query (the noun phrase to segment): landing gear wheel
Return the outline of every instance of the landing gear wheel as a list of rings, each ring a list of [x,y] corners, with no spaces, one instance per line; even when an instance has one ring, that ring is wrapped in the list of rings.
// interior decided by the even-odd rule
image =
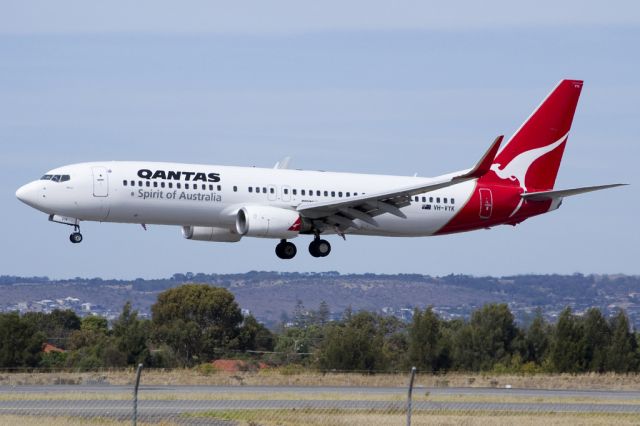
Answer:
[[[295,256],[297,252],[297,248],[293,243],[282,240],[276,247],[275,251],[277,256],[282,259],[291,259]]]
[[[82,242],[83,238],[82,234],[79,232],[75,232],[71,234],[69,238],[72,243],[77,244],[81,242]]]
[[[325,240],[321,239],[314,239],[309,246],[309,250],[310,254],[314,257],[324,257],[328,256],[331,251],[331,246],[329,242]]]

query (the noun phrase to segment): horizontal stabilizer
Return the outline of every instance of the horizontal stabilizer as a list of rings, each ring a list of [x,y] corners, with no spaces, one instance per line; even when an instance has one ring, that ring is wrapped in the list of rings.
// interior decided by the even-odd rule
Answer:
[[[562,190],[556,190],[537,192],[530,192],[521,194],[522,198],[529,201],[547,201],[590,192],[626,185],[628,184],[607,184],[609,185],[593,186]]]

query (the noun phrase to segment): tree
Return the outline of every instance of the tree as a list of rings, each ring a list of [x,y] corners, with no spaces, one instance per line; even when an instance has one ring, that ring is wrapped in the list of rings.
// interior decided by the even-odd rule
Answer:
[[[240,329],[239,339],[240,343],[240,349],[243,350],[268,351],[273,351],[274,345],[274,339],[273,335],[265,326],[261,324],[251,315],[245,317],[242,325]]]
[[[387,367],[383,354],[383,349],[384,338],[378,326],[379,320],[375,315],[368,312],[361,312],[351,316],[351,318],[343,323],[329,325],[318,352],[318,361],[320,368],[328,370],[345,370],[374,371],[383,370]]]
[[[32,367],[37,366],[40,360],[42,347],[45,340],[45,335],[37,329],[32,322],[20,316],[17,312],[0,314],[0,368],[27,367]]]
[[[216,350],[235,349],[240,346],[239,336],[240,328],[243,318],[233,295],[228,290],[203,284],[187,284],[161,292],[157,301],[152,307],[152,320],[155,331],[156,340],[167,345],[173,349],[178,359],[185,365],[190,365],[197,361],[207,361],[215,357]]]
[[[559,372],[576,373],[585,371],[585,364],[584,331],[581,323],[579,323],[572,313],[571,308],[567,307],[560,314],[554,331],[551,351],[550,356],[555,371]]]
[[[607,355],[607,351],[609,347],[611,339],[611,329],[606,319],[602,314],[600,310],[596,308],[590,308],[585,314],[583,318],[584,338],[584,346],[585,366],[588,371],[597,372],[604,372],[606,367]]]
[[[515,324],[513,315],[506,304],[488,304],[473,312],[469,323],[458,330],[454,339],[454,352],[456,356],[456,364],[460,368],[473,371],[490,370],[497,363],[509,364],[513,349],[513,343],[519,332]]]
[[[68,340],[73,332],[81,329],[81,321],[77,314],[71,310],[60,310],[56,309],[50,313],[32,312],[26,313],[23,317],[26,321],[30,322],[36,329],[44,333],[46,340],[61,348],[66,349],[68,344]]]
[[[607,371],[614,371],[618,373],[625,373],[636,370],[638,364],[638,360],[636,355],[637,345],[634,334],[630,332],[628,319],[624,311],[620,309],[617,313],[611,320],[611,327],[612,331],[611,342],[607,352],[607,356],[605,366]]]
[[[423,371],[434,372],[440,370],[445,364],[442,355],[440,320],[430,307],[421,312],[418,308],[414,312],[413,319],[408,331],[408,357],[410,364]]]
[[[330,311],[329,306],[326,301],[322,300],[319,305],[317,313],[317,321],[320,326],[323,326],[327,324],[330,318]]]
[[[524,352],[525,350],[524,357],[525,361],[532,362],[538,365],[542,365],[545,358],[547,356],[550,344],[550,337],[551,329],[545,320],[540,309],[538,309],[533,320],[525,333]]]
[[[124,306],[122,312],[119,317],[113,324],[113,336],[116,344],[116,348],[123,354],[127,364],[130,365],[144,362],[149,356],[148,342],[149,338],[149,328],[146,321],[138,319],[138,312],[132,309],[131,303],[127,301]],[[113,352],[113,348],[109,348],[104,353],[114,360],[117,355]]]

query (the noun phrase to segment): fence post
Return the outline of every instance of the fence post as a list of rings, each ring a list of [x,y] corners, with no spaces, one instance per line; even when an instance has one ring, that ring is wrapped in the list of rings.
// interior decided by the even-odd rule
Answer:
[[[143,366],[142,362],[140,363],[137,368],[135,384],[133,395],[133,408],[132,425],[135,426],[137,425],[137,413],[138,393],[139,385],[140,381],[141,373]]]
[[[406,421],[407,426],[411,425],[412,403],[412,393],[415,375],[416,373],[416,366],[412,367],[408,390],[407,409],[407,423]]]

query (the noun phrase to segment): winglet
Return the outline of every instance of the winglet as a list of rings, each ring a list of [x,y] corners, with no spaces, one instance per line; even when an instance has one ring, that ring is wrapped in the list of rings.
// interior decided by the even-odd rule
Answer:
[[[468,179],[479,178],[486,174],[490,169],[496,156],[504,137],[505,136],[501,135],[497,137],[481,159],[478,162],[473,169],[463,175],[459,176],[453,179]]]

